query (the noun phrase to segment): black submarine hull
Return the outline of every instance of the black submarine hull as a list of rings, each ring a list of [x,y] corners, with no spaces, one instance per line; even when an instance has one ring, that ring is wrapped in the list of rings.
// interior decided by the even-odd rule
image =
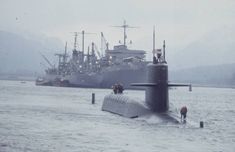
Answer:
[[[146,86],[145,96],[145,100],[148,106],[152,111],[157,112],[166,112],[169,108],[168,89],[168,67],[167,65],[163,63],[155,64],[150,63],[147,67],[147,83],[150,84],[156,84],[152,86]]]

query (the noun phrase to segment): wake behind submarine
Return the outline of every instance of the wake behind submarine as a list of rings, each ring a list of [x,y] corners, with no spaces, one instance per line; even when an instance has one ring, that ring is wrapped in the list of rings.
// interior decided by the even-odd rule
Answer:
[[[169,111],[169,96],[168,91],[169,87],[183,87],[187,86],[191,92],[191,84],[183,84],[169,83],[168,78],[168,66],[165,57],[165,47],[166,49],[165,40],[163,42],[163,53],[161,49],[155,49],[155,29],[153,32],[153,61],[147,65],[147,82],[143,83],[133,83],[132,86],[145,87],[145,99],[144,103],[139,102],[125,95],[121,94],[110,94],[105,96],[103,101],[102,110],[106,111],[126,117],[130,118],[134,118],[149,114],[156,114],[159,118],[164,119],[172,120],[175,122],[180,122],[176,115]]]

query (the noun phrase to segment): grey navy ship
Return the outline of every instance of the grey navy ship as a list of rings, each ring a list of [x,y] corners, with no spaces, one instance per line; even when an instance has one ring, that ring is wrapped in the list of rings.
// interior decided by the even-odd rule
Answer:
[[[143,50],[134,50],[128,49],[127,44],[127,40],[126,29],[132,27],[125,23],[121,26],[116,26],[123,28],[123,43],[118,45],[114,45],[113,49],[109,49],[109,44],[105,38],[103,33],[101,31],[101,39],[102,41],[101,46],[104,46],[104,55],[101,55],[100,50],[99,52],[96,46],[92,41],[91,48],[88,47],[87,53],[85,53],[84,48],[84,39],[85,31],[81,31],[82,37],[82,50],[77,49],[77,37],[79,33],[75,31],[74,46],[70,59],[67,50],[67,42],[66,44],[64,53],[59,54],[55,54],[59,59],[58,67],[54,67],[45,56],[43,56],[46,61],[52,66],[44,71],[47,73],[42,77],[36,79],[36,85],[61,86],[76,87],[99,88],[110,88],[113,84],[118,83],[123,84],[125,88],[131,88],[130,84],[134,82],[141,82],[145,80],[146,66],[148,62],[146,61],[145,56],[146,52]]]

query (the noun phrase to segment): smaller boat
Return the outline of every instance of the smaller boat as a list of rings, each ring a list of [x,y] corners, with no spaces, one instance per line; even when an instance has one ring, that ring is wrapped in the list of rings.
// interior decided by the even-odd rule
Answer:
[[[43,86],[54,86],[65,87],[69,87],[69,81],[61,78],[56,78],[52,81],[48,80],[44,78],[37,78],[36,81],[36,85]]]
[[[41,78],[37,78],[35,84],[41,86],[52,86],[52,82],[50,81],[45,80],[47,79]]]

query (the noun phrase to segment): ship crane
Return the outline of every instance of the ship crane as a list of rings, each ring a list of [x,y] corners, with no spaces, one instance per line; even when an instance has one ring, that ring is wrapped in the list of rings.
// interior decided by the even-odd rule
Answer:
[[[108,42],[104,36],[103,32],[101,32],[101,49],[102,55],[103,57],[103,53],[104,51],[109,49],[108,46],[109,48],[109,43]],[[105,45],[105,49],[104,47]]]
[[[51,63],[46,57],[47,56],[45,56],[40,52],[39,51],[40,54],[43,58],[48,64],[48,66],[49,64],[51,68],[55,68],[54,67]]]
[[[45,64],[41,62],[40,65],[47,69],[48,68]]]
[[[114,27],[123,28],[123,38],[124,46],[126,46],[126,41],[127,37],[126,30],[128,28],[138,28],[140,27],[132,26],[127,25],[125,19],[123,25],[119,26],[111,26]],[[131,42],[132,44],[132,41]]]
[[[67,41],[65,45],[65,50],[63,54],[62,53],[58,53],[54,55],[57,56],[58,56],[59,60],[58,66],[59,72],[59,74],[64,73],[66,72],[67,64],[67,56],[68,58],[67,51]],[[62,58],[62,62],[61,60]]]
[[[67,42],[66,40],[65,49],[65,50],[63,58],[63,62],[66,63],[67,61],[67,56],[68,58],[67,51]]]
[[[102,55],[98,49],[97,45],[95,43],[94,45],[96,54],[98,55],[99,59],[102,58]]]
[[[61,57],[63,59],[62,62],[62,63],[66,63],[67,61],[68,56],[67,53],[67,41],[65,45],[65,50],[64,54],[62,54],[58,53],[54,55],[59,57],[59,63],[61,63]]]
[[[97,46],[93,41],[88,47],[88,51],[89,50],[91,46],[92,50],[91,55],[94,56],[98,56],[99,59],[103,57],[102,56]],[[89,54],[88,52],[88,54],[87,57]]]

